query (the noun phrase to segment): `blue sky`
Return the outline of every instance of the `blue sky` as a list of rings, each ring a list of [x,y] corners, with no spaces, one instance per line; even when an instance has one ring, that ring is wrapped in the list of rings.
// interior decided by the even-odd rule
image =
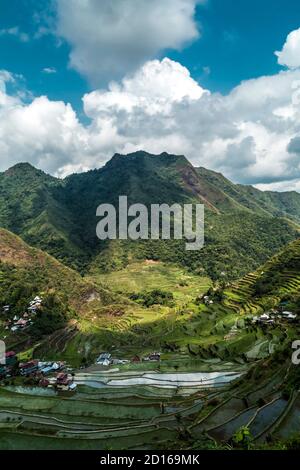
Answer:
[[[300,3],[293,0],[26,0],[0,0],[0,172],[19,161],[28,161],[48,172],[60,176],[101,166],[116,152],[123,153],[143,149],[153,153],[167,152],[187,155],[193,164],[219,171],[234,181],[256,185],[262,189],[300,190]]]
[[[206,5],[198,7],[197,18],[202,26],[202,37],[189,48],[180,53],[171,53],[170,57],[180,61],[190,69],[194,77],[211,90],[224,92],[228,92],[241,81],[265,75],[276,73],[279,67],[275,56],[273,52],[280,49],[289,32],[299,27],[300,21],[300,2],[293,0],[209,0]],[[211,71],[210,76],[201,75],[202,67],[209,66]]]
[[[28,35],[28,41],[23,41],[17,36],[10,34],[4,34],[0,39],[0,69],[8,70],[14,73],[23,75],[29,89],[36,95],[47,95],[50,99],[70,101],[77,109],[81,109],[81,96],[90,88],[85,79],[68,67],[68,56],[70,48],[67,43],[59,41],[51,32],[36,38],[40,24],[44,25],[45,20],[53,15],[53,9],[49,0],[0,0],[0,30],[18,27],[20,31]],[[55,68],[57,73],[47,74],[42,71],[46,68]]]
[[[168,50],[159,53],[158,57],[166,55],[186,66],[190,71],[193,77],[210,90],[227,93],[242,80],[278,72],[279,67],[273,51],[280,49],[288,33],[300,25],[300,2],[292,0],[208,0],[206,4],[197,6],[196,20],[200,25],[201,36],[194,42],[180,51]],[[28,35],[28,41],[22,42],[19,37],[11,34],[3,34],[0,38],[0,68],[23,75],[30,90],[36,95],[46,94],[50,99],[69,101],[79,110],[81,106],[82,94],[93,89],[87,80],[78,73],[67,66],[70,47],[65,41],[59,41],[53,34],[46,34],[34,40],[40,24],[36,16],[42,17],[42,23],[54,14],[49,0],[0,0],[0,30],[18,27],[21,32]],[[57,73],[49,74],[41,72],[45,68],[55,68]],[[105,86],[104,80],[101,85]]]

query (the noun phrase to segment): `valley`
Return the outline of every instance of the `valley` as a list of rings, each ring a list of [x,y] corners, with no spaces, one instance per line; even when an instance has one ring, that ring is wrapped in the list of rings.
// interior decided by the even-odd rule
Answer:
[[[165,154],[156,156],[139,152],[126,156],[117,155],[101,169],[58,180],[26,164],[17,165],[0,176],[0,339],[5,341],[7,351],[14,352],[17,361],[10,370],[4,372],[0,386],[0,449],[154,449],[288,448],[299,445],[300,420],[299,407],[300,372],[291,361],[292,342],[300,336],[300,243],[299,239],[300,197],[297,193],[266,194],[252,188],[233,184],[221,175],[202,168],[196,169],[183,157]],[[99,242],[95,235],[97,204],[105,202],[115,203],[117,194],[126,194],[132,202],[150,203],[203,202],[206,208],[206,245],[199,253],[186,252],[181,240],[119,241]],[[18,367],[31,361],[61,365],[63,372],[76,387],[74,392],[56,388],[56,372],[44,377],[36,363],[35,373],[21,376]],[[104,351],[109,363],[97,360]]]

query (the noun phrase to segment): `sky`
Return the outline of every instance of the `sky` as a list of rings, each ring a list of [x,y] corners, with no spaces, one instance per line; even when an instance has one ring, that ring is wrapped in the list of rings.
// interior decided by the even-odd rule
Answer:
[[[293,0],[34,0],[0,0],[0,172],[21,161],[27,161],[49,173],[62,177],[72,173],[102,166],[115,152],[127,153],[141,149],[154,153],[168,152],[185,155],[195,166],[203,166],[221,172],[235,182],[255,185],[261,189],[300,190],[300,3]]]

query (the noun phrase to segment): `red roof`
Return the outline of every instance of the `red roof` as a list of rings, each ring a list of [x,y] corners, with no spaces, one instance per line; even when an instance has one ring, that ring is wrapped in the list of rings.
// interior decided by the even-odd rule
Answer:
[[[42,379],[39,383],[40,386],[44,387],[48,387],[50,383],[48,379],[44,378],[45,379]]]
[[[71,379],[70,381],[67,377],[66,379],[58,381],[57,384],[58,385],[68,386],[71,382]]]
[[[140,362],[141,360],[139,356],[135,356],[132,358],[132,362]]]
[[[16,353],[14,351],[10,351],[6,353],[5,356],[8,357],[12,357],[16,356]]]
[[[67,378],[68,376],[69,375],[63,372],[61,372],[57,374],[57,379],[61,380]]]
[[[33,360],[31,361],[30,361],[26,363],[21,363],[19,366],[19,368],[23,369],[27,369],[38,365],[38,361],[37,360]]]

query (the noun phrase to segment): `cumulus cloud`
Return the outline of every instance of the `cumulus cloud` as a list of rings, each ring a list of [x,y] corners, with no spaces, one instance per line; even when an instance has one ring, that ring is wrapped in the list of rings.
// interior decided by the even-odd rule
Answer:
[[[121,84],[114,82],[110,83],[108,90],[98,90],[85,95],[83,99],[84,103],[84,110],[90,118],[108,116],[113,113],[125,112],[129,114],[134,112],[138,109],[148,115],[168,115],[173,104],[186,100],[198,100],[206,91],[200,87],[198,83],[192,79],[188,70],[180,64],[167,58],[160,61],[156,60],[147,62],[133,76],[123,79]]]
[[[112,86],[107,90],[98,90],[84,96],[84,111],[93,121],[92,127],[95,137],[104,127],[110,130],[111,139],[118,151],[128,152],[142,148],[155,153],[166,151],[185,154],[197,165],[202,165],[221,171],[234,180],[247,183],[271,182],[291,178],[300,173],[298,160],[289,150],[289,143],[300,130],[298,97],[300,90],[300,71],[281,72],[276,75],[245,81],[226,96],[210,93],[199,86],[191,77],[184,67],[168,59],[161,61],[150,61],[135,74]]]
[[[166,49],[179,49],[199,36],[198,27],[194,17],[197,3],[203,3],[203,0],[81,0],[56,0],[57,10],[57,33],[71,45],[70,60],[70,66],[88,78],[95,86],[106,80],[119,79],[126,74],[135,70],[147,60],[155,58],[160,53]]]
[[[40,97],[33,100],[32,104],[26,105],[22,104],[19,100],[15,100],[13,103],[0,101],[0,142],[1,164],[2,170],[21,160],[27,161],[52,173],[59,172],[59,168],[65,165],[74,158],[79,150],[79,144],[84,150],[84,135],[80,134],[83,129],[80,125],[75,114],[70,105],[66,105],[62,102],[52,102],[45,97]],[[74,155],[68,155],[70,151]]]
[[[203,89],[191,76],[188,70],[180,64],[167,58],[148,61],[136,71],[102,89],[87,93],[83,98],[84,112],[90,120],[90,125],[83,125],[69,103],[51,101],[46,97],[35,98],[27,105],[19,94],[9,94],[6,86],[15,78],[7,71],[0,72],[0,165],[2,170],[22,159],[59,176],[100,166],[116,152],[125,153],[141,149],[154,153],[168,152],[186,155],[194,164],[220,171],[236,182],[256,184],[263,188],[285,189],[289,186],[299,188],[300,169],[300,69],[286,70],[272,76],[265,76],[243,82],[226,96]]]
[[[289,68],[296,68],[300,67],[300,28],[295,30],[288,34],[286,41],[281,51],[276,51],[275,54],[278,58],[278,63]]]

